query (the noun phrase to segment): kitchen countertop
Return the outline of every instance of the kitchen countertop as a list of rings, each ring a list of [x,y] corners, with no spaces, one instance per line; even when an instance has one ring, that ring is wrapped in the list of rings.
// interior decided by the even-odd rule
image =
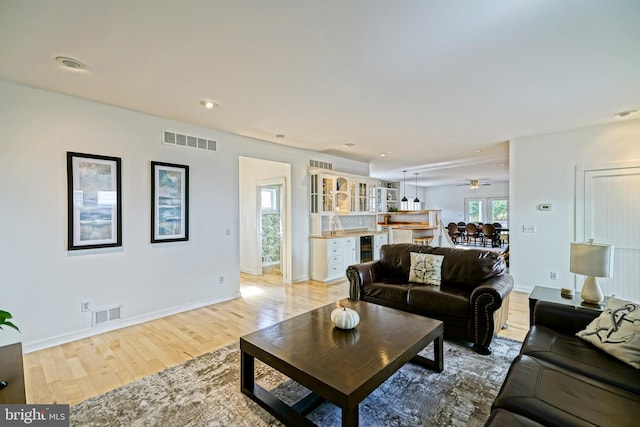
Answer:
[[[347,231],[339,231],[334,234],[326,233],[319,235],[311,235],[310,238],[325,239],[337,238],[346,237],[354,237],[367,236],[371,235],[371,236],[379,234],[387,234],[387,231],[363,230],[351,230]]]
[[[392,223],[388,224],[379,224],[379,225],[390,228],[395,229],[418,230],[432,230],[438,228],[435,226],[430,226],[429,224],[417,223]]]

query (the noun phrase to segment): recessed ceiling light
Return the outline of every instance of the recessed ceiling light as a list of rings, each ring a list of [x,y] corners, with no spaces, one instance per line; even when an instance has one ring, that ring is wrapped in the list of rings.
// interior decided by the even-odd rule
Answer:
[[[620,118],[625,118],[638,112],[637,110],[627,110],[616,113],[615,115]]]
[[[57,62],[61,63],[63,65],[68,68],[76,70],[82,70],[86,68],[85,64],[84,64],[78,60],[72,58],[59,56],[55,58]]]
[[[476,153],[480,153],[483,151],[481,150],[476,150]]]
[[[218,106],[219,105],[217,102],[210,100],[202,100],[200,103],[204,108],[210,110]]]
[[[383,152],[378,154],[380,155],[378,156],[383,157],[384,157],[388,154]]]
[[[353,147],[355,145],[352,143],[346,143],[345,142],[344,147],[349,148]]]
[[[285,138],[285,134],[276,134],[275,137],[281,139]]]

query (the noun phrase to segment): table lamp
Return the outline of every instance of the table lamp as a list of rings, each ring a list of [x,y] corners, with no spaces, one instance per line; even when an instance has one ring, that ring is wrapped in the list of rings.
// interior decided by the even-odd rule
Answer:
[[[570,266],[570,272],[586,276],[581,293],[582,298],[586,303],[599,304],[604,300],[604,296],[596,278],[601,277],[611,278],[612,274],[614,255],[614,246],[605,244],[594,244],[591,238],[588,243],[571,243]]]

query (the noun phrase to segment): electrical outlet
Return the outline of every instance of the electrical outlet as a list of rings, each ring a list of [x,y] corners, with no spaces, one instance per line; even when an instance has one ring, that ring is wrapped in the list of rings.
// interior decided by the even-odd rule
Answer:
[[[224,284],[224,277],[223,275],[219,275],[219,284]]]
[[[81,312],[87,312],[91,310],[91,302],[88,300],[81,302]]]
[[[558,273],[554,271],[551,271],[550,274],[550,279],[553,280],[557,280],[558,278]]]
[[[523,233],[535,233],[536,231],[536,226],[534,225],[523,225],[522,228]]]

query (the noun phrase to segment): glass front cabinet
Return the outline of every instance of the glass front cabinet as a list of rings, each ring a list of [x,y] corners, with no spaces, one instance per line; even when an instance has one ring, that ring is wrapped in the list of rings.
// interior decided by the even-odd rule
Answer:
[[[310,209],[312,214],[317,213],[332,213],[335,211],[342,215],[358,213],[358,214],[367,213],[375,214],[377,205],[376,192],[376,181],[368,177],[347,174],[339,175],[326,175],[327,171],[318,172],[310,171],[310,192],[311,202]]]
[[[321,169],[311,168],[309,172],[310,182],[310,211],[312,219],[312,234],[321,234],[326,231],[326,222],[334,215],[344,216],[355,215],[377,215],[377,181],[369,177],[356,175]]]

